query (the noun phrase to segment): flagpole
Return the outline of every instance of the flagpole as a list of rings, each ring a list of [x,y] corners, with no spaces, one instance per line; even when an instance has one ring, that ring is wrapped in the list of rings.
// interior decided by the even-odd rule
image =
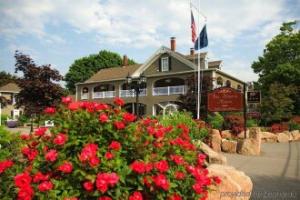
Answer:
[[[201,96],[200,91],[201,93],[200,88],[200,48],[199,48],[198,53],[198,81],[197,86],[198,84],[197,91],[198,94],[197,99],[197,119],[200,119],[200,100]],[[198,32],[200,31],[200,15],[198,12],[198,27],[199,31]],[[198,0],[198,8],[200,12],[200,0]],[[200,37],[198,40],[198,47],[201,47],[200,46]]]

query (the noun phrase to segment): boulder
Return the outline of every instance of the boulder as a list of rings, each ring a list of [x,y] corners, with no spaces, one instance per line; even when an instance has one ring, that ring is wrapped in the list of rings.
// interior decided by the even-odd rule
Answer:
[[[202,142],[203,141],[197,140],[199,141],[195,141],[194,143],[198,148],[200,150],[208,156],[208,162],[211,164],[221,164],[225,165],[227,164],[227,160],[226,157],[212,150],[209,146]]]
[[[237,141],[232,140],[228,140],[224,139],[223,138],[221,147],[223,152],[232,153],[236,153],[237,149]]]
[[[211,132],[211,146],[213,150],[217,152],[221,152],[221,144],[222,140],[219,130],[216,129],[212,129]]]
[[[219,165],[217,164],[213,164],[208,166],[209,175],[212,176],[217,176],[221,178],[221,183],[218,185],[211,188],[212,189],[208,194],[208,199],[211,200],[246,200],[250,199],[251,194],[253,186],[253,184],[249,176],[247,176],[244,172],[236,170],[236,169],[230,166]]]
[[[243,139],[245,138],[245,134],[244,133],[245,131],[244,130],[242,131],[238,134],[237,135],[238,138]],[[249,134],[250,132],[248,128],[246,131],[246,138],[250,138],[249,137]]]
[[[229,130],[225,130],[221,131],[221,137],[227,139],[231,139],[233,137],[231,131]]]
[[[268,142],[273,143],[277,142],[278,138],[279,137],[275,134],[268,132],[261,132],[261,136],[262,142]]]
[[[293,130],[295,131],[291,131],[291,134],[293,138],[293,140],[298,141],[300,141],[300,134],[299,130]]]
[[[278,133],[277,136],[277,141],[280,143],[284,143],[289,142],[290,138],[290,137],[287,133],[283,132],[282,133]]]
[[[260,155],[261,145],[261,137],[260,130],[257,128],[251,128],[249,134],[249,138],[239,140],[237,146],[237,151],[239,154],[248,155]]]

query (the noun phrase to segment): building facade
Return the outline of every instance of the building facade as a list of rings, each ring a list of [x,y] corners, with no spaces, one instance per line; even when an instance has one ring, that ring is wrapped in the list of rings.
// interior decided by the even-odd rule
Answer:
[[[158,49],[144,64],[127,65],[128,61],[125,55],[123,59],[123,66],[103,69],[98,72],[85,82],[76,84],[76,100],[81,101],[93,101],[111,104],[114,97],[120,97],[124,99],[126,103],[125,107],[128,111],[135,112],[136,107],[135,103],[136,101],[134,89],[129,87],[126,81],[126,77],[129,76],[135,81],[142,74],[148,79],[140,91],[139,100],[139,110],[141,115],[156,115],[179,110],[181,102],[178,100],[179,96],[186,93],[188,89],[187,80],[197,73],[198,56],[192,48],[189,55],[184,55],[176,51],[176,42],[175,38],[171,38],[171,42],[170,48],[163,46]],[[224,86],[228,86],[243,91],[243,84],[244,82],[222,71],[221,72],[222,61],[217,61],[207,62],[207,53],[200,53],[200,62],[201,72],[204,77],[210,77],[212,81],[212,89]]]
[[[1,114],[6,115],[12,118],[16,118],[20,115],[22,110],[18,109],[15,107],[16,101],[16,96],[20,91],[20,89],[17,84],[13,83],[9,83],[5,85],[0,87],[0,96],[4,97],[7,101],[8,99],[8,104],[1,109]]]

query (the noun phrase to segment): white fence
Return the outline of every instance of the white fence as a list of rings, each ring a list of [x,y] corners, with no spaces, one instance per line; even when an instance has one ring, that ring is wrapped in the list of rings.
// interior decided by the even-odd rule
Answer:
[[[120,97],[135,97],[135,92],[132,88],[132,90],[120,90]],[[140,89],[140,93],[139,96],[146,96],[147,94],[147,90],[146,88],[144,89]]]
[[[112,98],[116,96],[116,91],[104,91],[102,92],[93,92],[93,99],[102,98]]]
[[[183,85],[179,85],[181,86],[173,86],[161,87],[157,87],[153,88],[153,96],[169,95],[184,94],[185,94],[185,86]]]

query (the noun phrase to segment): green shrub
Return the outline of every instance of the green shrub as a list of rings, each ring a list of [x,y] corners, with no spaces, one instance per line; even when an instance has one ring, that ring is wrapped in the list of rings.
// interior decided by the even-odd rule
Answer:
[[[25,123],[29,123],[30,122],[30,118],[25,115],[20,115],[18,119],[18,120],[20,123],[20,124],[24,125]]]
[[[253,119],[247,119],[246,126],[249,127],[257,127],[258,125],[257,120]]]
[[[291,131],[296,130],[300,130],[300,124],[297,123],[291,120],[289,123],[289,130]]]
[[[10,116],[6,114],[2,114],[1,117],[1,125],[5,125],[8,117]]]
[[[222,129],[224,121],[224,120],[223,116],[219,113],[215,113],[214,115],[208,115],[208,122],[214,130],[215,129],[220,129],[218,130]]]
[[[201,140],[205,138],[208,134],[208,130],[205,128],[199,128],[199,127],[196,121],[192,118],[192,114],[188,112],[175,112],[170,115],[160,116],[159,115],[159,120],[162,125],[166,126],[170,126],[170,125],[175,127],[181,124],[183,124],[190,128],[190,135],[193,140]]]
[[[191,118],[184,114],[177,114],[161,120],[147,118],[136,121],[136,116],[121,110],[120,106],[125,102],[118,97],[115,101],[116,107],[111,109],[108,105],[89,102],[72,102],[65,100],[65,105],[58,108],[46,108],[48,116],[54,120],[55,126],[48,131],[45,127],[37,129],[32,135],[20,135],[25,144],[20,148],[15,148],[22,152],[22,158],[9,157],[15,163],[12,168],[7,168],[0,176],[0,199],[25,199],[20,197],[26,193],[26,200],[37,199],[45,200],[50,199],[87,199],[91,200],[108,199],[116,200],[149,199],[197,199],[206,198],[211,185],[215,185],[221,181],[218,177],[210,177],[204,164],[206,156],[199,153],[198,149],[193,144],[191,138],[191,131],[196,129]]]

